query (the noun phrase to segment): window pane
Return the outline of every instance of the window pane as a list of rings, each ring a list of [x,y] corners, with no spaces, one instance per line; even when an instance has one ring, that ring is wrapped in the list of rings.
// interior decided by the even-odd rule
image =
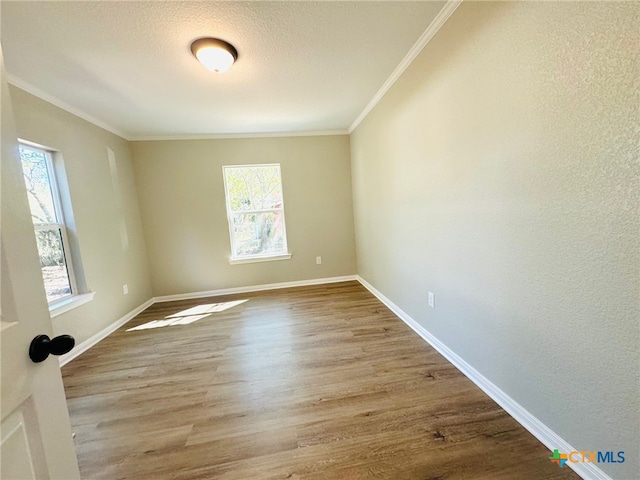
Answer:
[[[49,303],[56,299],[72,294],[71,286],[63,248],[63,242],[60,229],[36,230],[36,237],[42,271],[47,299]]]
[[[234,257],[256,255],[285,253],[284,229],[283,224],[283,211],[274,211],[276,212],[256,213],[241,213],[233,215],[234,245]]]
[[[241,211],[262,210],[278,208],[282,208],[282,191],[280,177],[280,170],[278,165],[269,165],[265,166],[241,167],[225,167],[226,182],[228,191],[230,208],[233,212]]]
[[[24,146],[20,146],[20,154],[25,182],[28,196],[31,213],[34,224],[55,223],[59,220],[56,217],[52,192],[50,184],[50,180],[47,164],[46,154],[41,151],[28,148]]]

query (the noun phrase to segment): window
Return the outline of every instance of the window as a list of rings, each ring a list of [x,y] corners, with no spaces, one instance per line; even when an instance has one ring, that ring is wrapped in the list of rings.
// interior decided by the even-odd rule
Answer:
[[[25,144],[20,144],[20,156],[35,233],[46,294],[50,306],[57,304],[71,296],[76,294],[76,285],[71,262],[67,232],[53,166],[52,152]]]
[[[231,243],[231,263],[287,259],[291,257],[287,250],[287,244],[280,164],[267,164],[263,165],[223,166],[227,210]]]

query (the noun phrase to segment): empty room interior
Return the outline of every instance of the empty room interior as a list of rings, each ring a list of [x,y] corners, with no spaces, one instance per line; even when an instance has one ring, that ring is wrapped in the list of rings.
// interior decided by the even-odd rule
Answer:
[[[2,86],[2,478],[101,479],[640,479],[640,4],[636,2],[448,1],[119,2],[1,1]]]

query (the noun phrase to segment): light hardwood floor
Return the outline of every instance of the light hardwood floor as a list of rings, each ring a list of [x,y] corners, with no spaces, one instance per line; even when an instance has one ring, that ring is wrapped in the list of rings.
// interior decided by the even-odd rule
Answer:
[[[433,479],[555,479],[578,478],[567,466],[561,469],[549,461],[550,452],[359,284],[351,282],[156,304],[62,369],[82,479],[308,479]],[[187,324],[194,318],[174,317],[185,324],[126,331],[131,329],[206,304],[224,304],[227,309]],[[246,299],[242,304],[224,303]]]

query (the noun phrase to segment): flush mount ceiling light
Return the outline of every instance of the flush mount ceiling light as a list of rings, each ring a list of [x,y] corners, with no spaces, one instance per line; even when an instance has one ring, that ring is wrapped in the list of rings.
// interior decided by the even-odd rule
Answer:
[[[191,51],[193,54],[204,67],[213,72],[218,73],[226,72],[233,64],[237,60],[238,56],[237,50],[229,43],[219,39],[213,38],[201,38],[194,41],[191,45]]]

